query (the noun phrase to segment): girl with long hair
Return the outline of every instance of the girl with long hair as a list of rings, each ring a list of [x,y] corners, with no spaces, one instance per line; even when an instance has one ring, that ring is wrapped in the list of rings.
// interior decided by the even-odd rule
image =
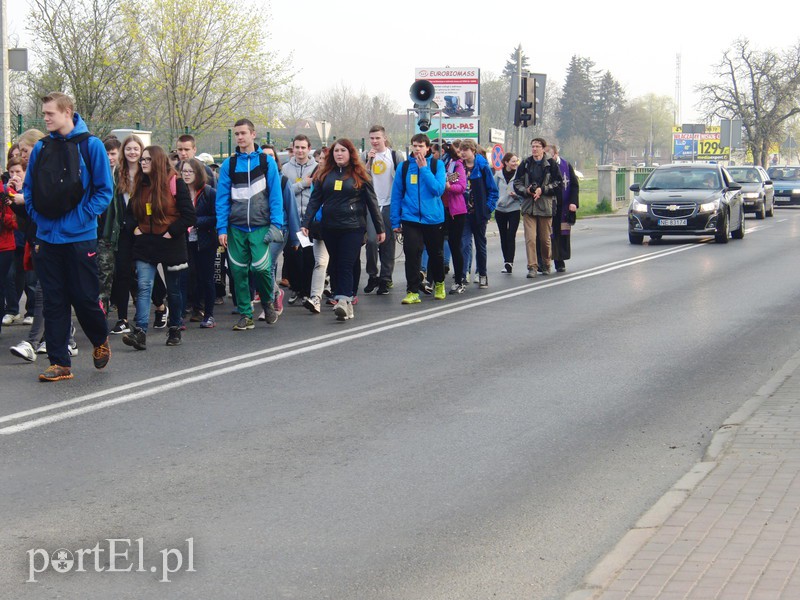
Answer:
[[[133,191],[126,212],[126,227],[133,235],[132,256],[135,261],[138,286],[134,330],[123,337],[124,343],[138,350],[145,350],[151,292],[159,263],[163,266],[170,309],[169,313],[167,345],[173,346],[181,344],[182,301],[179,272],[188,267],[186,236],[187,229],[196,224],[196,214],[188,187],[184,181],[178,177],[164,150],[158,146],[148,146],[143,150],[140,161],[140,169],[135,178]]]
[[[330,267],[333,272],[334,298],[337,302],[334,312],[338,320],[343,321],[354,318],[352,301],[353,297],[354,265],[359,256],[366,232],[366,218],[371,218],[378,234],[378,243],[382,243],[386,234],[371,179],[354,145],[350,140],[343,138],[335,142],[325,162],[315,173],[313,189],[302,223],[302,232],[307,235],[311,220],[322,207],[321,227],[323,240],[330,256]]]
[[[502,167],[494,175],[496,185],[498,189],[499,196],[495,211],[495,218],[499,233],[504,263],[501,273],[511,275],[515,256],[515,240],[520,221],[521,200],[514,191],[513,182],[519,162],[518,157],[513,153],[506,153],[502,159]]]

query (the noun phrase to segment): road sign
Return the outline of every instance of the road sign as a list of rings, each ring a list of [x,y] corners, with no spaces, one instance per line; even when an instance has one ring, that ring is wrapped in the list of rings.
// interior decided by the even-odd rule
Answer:
[[[502,145],[496,144],[492,147],[491,156],[492,164],[493,168],[497,170],[502,168],[502,160],[505,153]]]

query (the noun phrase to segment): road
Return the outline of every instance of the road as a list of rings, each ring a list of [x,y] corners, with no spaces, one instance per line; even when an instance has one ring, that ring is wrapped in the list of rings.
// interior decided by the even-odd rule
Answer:
[[[717,427],[800,347],[800,271],[797,267],[800,212],[784,210],[765,222],[747,218],[747,238],[721,246],[702,239],[668,240],[638,247],[627,244],[625,218],[588,219],[578,222],[568,273],[528,281],[522,272],[501,276],[498,239],[489,240],[490,288],[409,307],[401,306],[403,275],[399,264],[392,295],[361,297],[354,322],[337,323],[328,312],[316,317],[299,307],[289,307],[276,325],[238,334],[229,330],[233,317],[218,312],[224,328],[188,331],[180,348],[165,348],[160,334],[150,336],[147,352],[135,352],[112,339],[114,355],[106,372],[94,372],[84,340],[72,381],[45,385],[34,381],[40,365],[19,364],[7,353],[0,358],[3,392],[0,404],[0,595],[9,598],[322,598],[351,599],[562,598],[652,504],[699,459]],[[63,547],[75,561],[67,574],[45,567],[44,559]],[[22,327],[3,329],[2,344],[14,344]],[[525,264],[520,231],[517,265]],[[109,538],[117,553],[110,573]],[[76,571],[83,548],[83,572]]]

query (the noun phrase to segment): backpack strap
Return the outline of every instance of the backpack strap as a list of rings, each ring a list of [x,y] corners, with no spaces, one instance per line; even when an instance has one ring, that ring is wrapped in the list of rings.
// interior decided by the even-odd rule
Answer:
[[[230,156],[229,161],[229,178],[232,183],[234,177],[237,159],[237,155],[235,153]]]

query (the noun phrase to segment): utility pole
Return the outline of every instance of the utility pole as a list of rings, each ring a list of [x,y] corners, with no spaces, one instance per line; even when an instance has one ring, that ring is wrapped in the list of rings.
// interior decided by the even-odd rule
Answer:
[[[516,96],[518,100],[522,98],[522,55],[521,46],[518,46],[517,51],[517,85]],[[516,135],[515,146],[517,154],[521,156],[522,144],[522,128],[517,125],[515,131]]]
[[[9,89],[8,41],[7,30],[7,11],[6,0],[0,0],[0,149],[0,164],[5,171],[6,165],[6,158],[10,140],[10,112]]]

